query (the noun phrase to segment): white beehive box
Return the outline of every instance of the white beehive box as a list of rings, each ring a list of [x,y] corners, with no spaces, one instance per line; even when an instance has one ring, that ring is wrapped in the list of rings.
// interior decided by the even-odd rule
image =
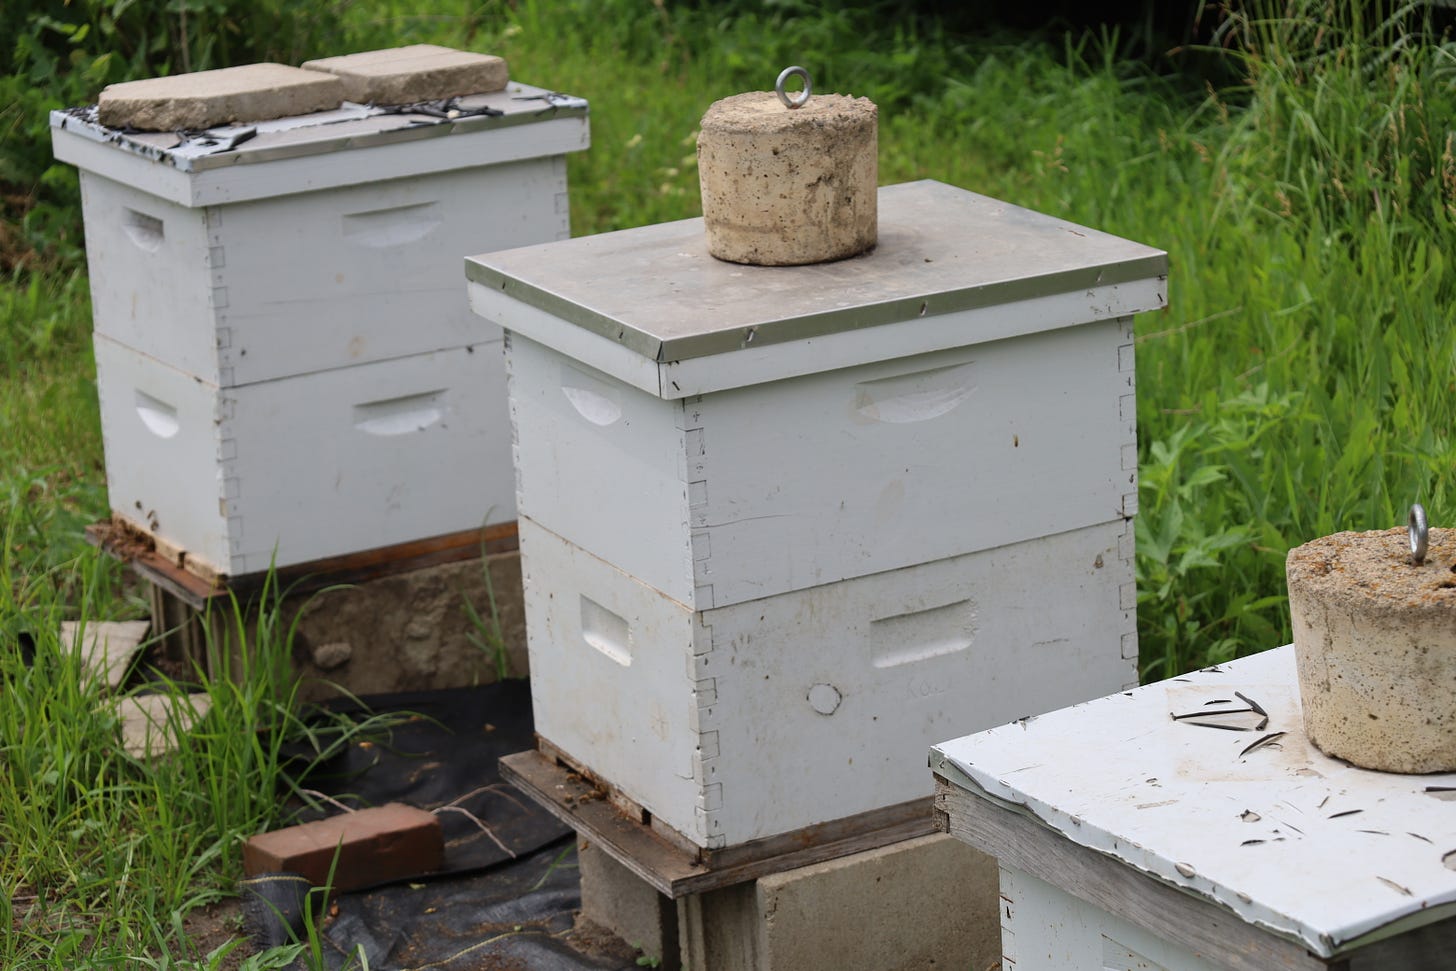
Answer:
[[[1007,969],[1195,971],[1284,969],[1403,969],[1448,967],[1456,922],[1456,876],[1451,867],[1456,821],[1447,799],[1456,789],[1456,774],[1405,775],[1365,770],[1319,752],[1304,732],[1293,647],[1283,647],[1045,715],[1027,723],[1004,725],[933,746],[929,766],[946,781],[939,800],[951,832],[999,858],[1002,866],[1003,940]]]
[[[838,263],[792,268],[724,264],[707,255],[699,219],[479,256],[467,262],[473,308],[506,328],[521,513],[696,610],[706,609],[1123,518],[1136,512],[1136,468],[1132,314],[1164,305],[1166,256],[1158,251],[937,183],[923,182],[881,189],[880,246],[870,254]]]
[[[450,121],[359,106],[248,126],[257,133],[226,151],[229,128],[179,141],[174,133],[122,135],[74,113],[51,114],[55,156],[80,168],[95,331],[211,383],[230,386],[500,339],[499,331],[471,314],[458,285],[459,260],[468,253],[567,238],[569,232],[564,154],[588,147],[586,103],[514,83],[505,91],[462,99],[463,108],[503,111]]]
[[[99,334],[94,339],[110,503],[119,514],[219,573],[237,577],[282,566],[474,528],[507,518],[489,497],[508,495],[515,482],[509,462],[510,434],[501,403],[504,369],[499,342],[468,346],[235,387],[217,387]]]
[[[1136,680],[1135,604],[1124,598],[1133,581],[1131,525],[1122,520],[698,613],[523,517],[519,520],[536,731],[695,844],[712,848],[736,845],[927,797],[932,789],[922,753],[938,738],[965,733],[1123,688]]]
[[[279,566],[479,527],[488,513],[497,521],[515,518],[503,368],[475,362],[476,387],[460,387],[461,371],[428,378],[418,370],[422,354],[499,356],[501,329],[471,314],[457,279],[464,254],[569,237],[565,153],[588,147],[587,102],[514,82],[504,91],[458,98],[459,118],[349,104],[328,112],[190,134],[118,132],[99,125],[90,110],[52,113],[54,154],[80,168],[97,347],[126,347],[147,360],[101,369],[105,443],[113,512],[189,554],[192,562],[227,575],[266,567],[276,544]],[[323,448],[315,437],[353,426],[333,411],[382,402],[397,385],[403,408],[415,395],[444,395],[462,407],[432,429],[416,463],[375,468],[381,481],[340,503],[331,488],[311,492],[303,485],[349,475],[349,443]],[[132,414],[152,384],[168,389],[157,401],[190,418],[220,410],[278,441],[239,453],[188,447],[180,439],[159,439]],[[268,534],[275,523],[298,521],[307,528]],[[277,496],[264,497],[273,479],[291,484]],[[289,413],[263,407],[275,399],[293,403]],[[149,465],[142,455],[186,464]],[[226,442],[222,426],[205,437]],[[195,381],[185,390],[169,373]],[[335,459],[345,467],[314,466]]]
[[[1132,314],[1164,306],[1165,253],[934,182],[881,189],[879,247],[840,263],[782,269],[722,263],[708,256],[700,219],[490,254],[467,261],[472,307],[505,329],[538,733],[701,847],[733,845],[925,796],[916,745],[947,724],[989,724],[991,709],[1023,714],[1120,688],[1135,679],[1130,518],[1135,511],[1136,466]],[[816,777],[805,765],[825,745],[843,754],[843,765]]]

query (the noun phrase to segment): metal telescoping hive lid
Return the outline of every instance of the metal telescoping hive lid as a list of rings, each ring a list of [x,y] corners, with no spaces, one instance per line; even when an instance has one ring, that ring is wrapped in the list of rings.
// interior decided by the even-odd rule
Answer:
[[[652,362],[668,363],[940,315],[1155,279],[1160,292],[1145,305],[1118,308],[1123,315],[1164,306],[1165,252],[928,179],[880,189],[879,245],[870,252],[838,262],[794,267],[761,267],[720,262],[707,253],[702,219],[692,219],[468,257],[467,279],[617,343]]]

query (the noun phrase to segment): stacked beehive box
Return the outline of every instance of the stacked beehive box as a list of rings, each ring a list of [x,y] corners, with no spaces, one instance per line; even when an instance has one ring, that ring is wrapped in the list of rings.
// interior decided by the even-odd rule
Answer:
[[[455,98],[446,106],[382,107],[345,101],[339,108],[268,121],[217,125],[202,132],[135,132],[102,125],[95,109],[52,114],[54,154],[80,168],[108,482],[114,515],[143,530],[196,571],[233,576],[426,538],[514,518],[514,497],[499,329],[471,315],[458,286],[459,261],[466,253],[568,237],[565,154],[588,145],[587,104],[578,99],[513,82],[501,90]],[[422,70],[453,55],[425,52]]]
[[[473,309],[505,328],[535,713],[538,735],[694,847],[730,848],[921,800],[931,791],[923,753],[930,742],[1120,689],[1136,679],[1132,539],[1136,478],[1132,314],[1164,306],[1165,253],[940,184],[926,181],[880,190],[878,248],[840,263],[788,268],[724,264],[708,255],[699,219],[473,257],[466,266]]]

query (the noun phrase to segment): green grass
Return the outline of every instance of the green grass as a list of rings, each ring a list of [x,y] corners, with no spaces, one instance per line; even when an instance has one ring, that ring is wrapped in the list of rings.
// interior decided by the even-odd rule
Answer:
[[[157,686],[177,712],[199,712],[195,725],[169,715],[159,729],[174,750],[170,756],[150,759],[129,755],[121,744],[119,707],[123,699],[84,664],[81,649],[58,638],[61,618],[76,611],[49,594],[63,588],[75,593],[81,621],[96,621],[109,563],[93,555],[68,568],[69,584],[35,584],[16,574],[13,555],[0,553],[0,613],[12,625],[18,618],[35,636],[35,656],[28,665],[11,649],[0,654],[0,746],[5,768],[0,780],[0,906],[5,907],[5,932],[0,934],[0,967],[69,968],[125,964],[126,958],[160,954],[207,966],[182,931],[181,917],[196,907],[229,893],[240,872],[240,841],[282,819],[282,798],[296,789],[297,759],[324,760],[362,736],[388,728],[385,715],[354,722],[339,717],[305,720],[290,667],[294,629],[280,626],[282,592],[270,586],[259,596],[260,611],[234,602],[224,622],[233,629],[233,644],[248,640],[254,649],[233,659],[215,655],[195,671],[191,687],[165,681]]]
[[[698,214],[694,145],[697,120],[715,98],[769,86],[782,65],[805,63],[818,89],[870,96],[881,106],[881,182],[934,178],[1168,249],[1171,266],[1169,309],[1137,320],[1140,513],[1137,526],[1138,620],[1143,676],[1150,679],[1281,644],[1289,637],[1282,564],[1289,547],[1332,531],[1401,525],[1409,502],[1423,501],[1435,526],[1453,521],[1456,275],[1449,254],[1456,252],[1456,46],[1421,32],[1421,7],[1351,18],[1344,4],[1295,0],[1224,18],[1208,47],[1149,64],[1121,58],[1126,42],[1113,31],[1052,38],[957,34],[929,19],[889,14],[890,4],[593,2],[421,3],[416,0],[357,0],[329,5],[340,17],[327,34],[281,33],[293,58],[426,41],[503,53],[517,78],[590,98],[593,148],[570,158],[573,231],[582,235]],[[234,751],[206,733],[168,766],[142,766],[119,755],[97,687],[76,683],[72,659],[51,639],[29,672],[5,656],[0,712],[0,888],[12,919],[0,947],[4,967],[100,965],[137,953],[206,962],[181,944],[171,916],[225,889],[235,869],[234,839],[272,806],[267,752]],[[137,612],[116,569],[82,544],[78,528],[106,511],[73,174],[36,160],[37,129],[17,112],[45,100],[43,59],[35,54],[9,79],[16,96],[0,114],[0,182],[25,190],[27,215],[2,227],[0,249],[23,253],[25,267],[0,282],[0,492],[7,504],[0,587],[0,633],[50,630],[61,617],[111,618]],[[146,58],[133,46],[124,65],[73,33],[59,89],[77,101]],[[260,672],[239,706],[257,720],[282,718]],[[253,773],[251,797],[215,782],[221,771]],[[15,894],[46,905],[19,922]]]

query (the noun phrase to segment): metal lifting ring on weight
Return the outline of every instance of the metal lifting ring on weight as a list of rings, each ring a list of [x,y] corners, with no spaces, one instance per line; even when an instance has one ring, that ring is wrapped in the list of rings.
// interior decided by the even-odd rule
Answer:
[[[1417,503],[1412,505],[1409,515],[1408,522],[1410,549],[1413,561],[1417,565],[1422,564],[1427,554],[1429,533],[1426,512],[1421,504]]]
[[[775,88],[778,97],[787,108],[799,108],[808,102],[811,95],[812,85],[812,80],[808,71],[800,66],[791,66],[784,69],[778,77]],[[785,92],[785,85],[788,79],[794,76],[799,76],[803,81],[804,88],[796,97],[792,97]]]

